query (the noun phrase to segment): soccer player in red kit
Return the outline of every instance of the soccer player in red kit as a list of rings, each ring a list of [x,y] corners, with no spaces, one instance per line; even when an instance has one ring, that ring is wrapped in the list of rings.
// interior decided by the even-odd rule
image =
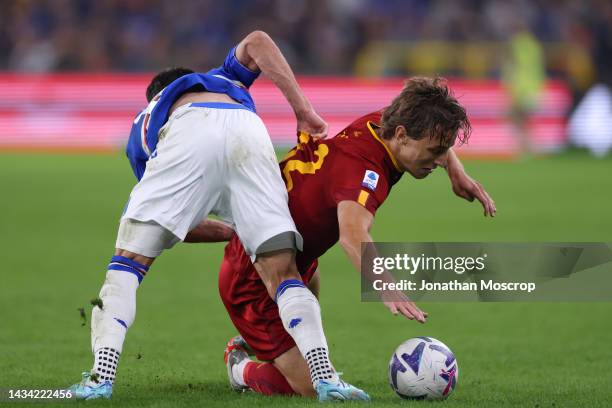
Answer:
[[[485,215],[494,216],[497,208],[482,186],[467,175],[451,148],[457,140],[466,142],[471,129],[465,110],[454,97],[442,78],[414,78],[407,81],[406,86],[388,108],[360,117],[332,139],[323,140],[301,133],[297,144],[279,165],[288,191],[291,215],[304,240],[303,251],[296,255],[296,264],[303,280],[295,284],[307,285],[316,295],[318,291],[317,259],[338,241],[357,270],[361,267],[361,242],[372,242],[369,232],[376,212],[405,171],[417,179],[426,178],[438,165],[447,169],[455,193],[470,201],[477,199],[483,206]],[[235,389],[250,389],[263,394],[286,394],[315,395],[312,382],[315,375],[308,367],[317,367],[311,356],[302,356],[290,334],[302,322],[299,313],[286,325],[280,320],[278,307],[235,234],[227,245],[219,277],[220,295],[234,324],[242,336],[230,340],[225,355],[231,385]],[[393,314],[400,313],[423,324],[428,316],[399,291],[383,293],[383,301]],[[247,350],[255,355],[260,362],[253,361],[248,357]],[[333,367],[323,367],[323,370],[334,371]]]

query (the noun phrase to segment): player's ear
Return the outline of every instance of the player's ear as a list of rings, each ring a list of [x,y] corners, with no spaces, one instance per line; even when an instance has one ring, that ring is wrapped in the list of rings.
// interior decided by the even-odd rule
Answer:
[[[400,142],[405,143],[408,136],[405,128],[403,125],[399,125],[395,127],[394,137],[395,139]]]

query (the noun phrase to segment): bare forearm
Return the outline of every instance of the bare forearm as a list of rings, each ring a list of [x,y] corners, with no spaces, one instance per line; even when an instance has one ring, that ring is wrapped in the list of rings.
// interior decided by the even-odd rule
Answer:
[[[229,241],[234,231],[230,226],[220,221],[205,219],[186,235],[184,242],[191,243],[218,242]]]
[[[374,265],[374,258],[378,256],[378,253],[374,244],[367,246],[366,251],[362,252],[362,243],[371,243],[372,239],[369,233],[360,232],[362,233],[357,232],[345,237],[341,238],[340,243],[345,252],[356,269],[361,273],[363,277],[372,282],[375,280],[381,280],[388,283],[395,282],[395,278],[386,270],[379,274],[374,274],[373,269],[362,269],[362,263],[366,265]]]
[[[362,256],[361,251],[361,242],[371,242],[372,240],[369,233],[353,232],[355,233],[348,234],[340,237],[340,243],[345,253],[355,268],[359,271],[361,271]]]
[[[362,243],[372,243],[372,238],[369,232],[371,228],[373,220],[373,216],[369,211],[359,204],[353,201],[342,201],[338,205],[339,241],[348,258],[355,268],[361,273],[366,272],[361,268],[362,262],[371,265],[376,254],[376,248],[372,245],[366,246],[367,250],[362,255]],[[371,278],[365,275],[366,278]]]
[[[448,150],[447,155],[447,159],[444,167],[449,173],[455,171],[464,171],[464,169],[463,165],[456,154],[452,148]]]
[[[382,274],[374,273],[375,258],[379,255],[369,233],[373,220],[373,214],[356,202],[347,200],[338,203],[338,221],[340,233],[340,243],[352,263],[360,272],[363,278],[371,282],[379,280],[385,283],[393,283],[396,279],[385,269]],[[421,322],[425,322],[426,315],[400,291],[392,290],[380,291],[381,299],[393,314],[401,313],[410,319],[415,319]],[[363,242],[371,244],[365,246],[365,250],[361,251]],[[372,268],[362,268],[362,264],[372,266]]]

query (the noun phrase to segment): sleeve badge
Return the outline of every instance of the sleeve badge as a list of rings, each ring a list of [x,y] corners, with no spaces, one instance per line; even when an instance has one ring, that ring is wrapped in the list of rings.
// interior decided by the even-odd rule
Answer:
[[[370,189],[371,191],[375,191],[376,189],[379,178],[379,174],[371,170],[366,170],[365,173],[362,183],[362,187],[364,187]]]

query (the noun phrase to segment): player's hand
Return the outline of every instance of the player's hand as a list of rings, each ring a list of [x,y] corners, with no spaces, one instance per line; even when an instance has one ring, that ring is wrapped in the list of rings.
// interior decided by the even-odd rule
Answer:
[[[314,138],[319,138],[323,139],[327,137],[328,131],[328,124],[313,110],[311,109],[296,115],[297,119],[297,129],[299,133],[301,131],[310,134]]]
[[[416,320],[421,323],[425,323],[428,316],[428,313],[421,310],[419,308],[414,302],[410,301],[408,297],[401,291],[386,291],[382,293],[381,298],[386,307],[395,315],[401,314],[411,320]]]
[[[458,196],[471,202],[477,199],[481,204],[484,210],[484,216],[494,217],[496,213],[496,204],[480,183],[469,176],[463,169],[455,170],[449,167],[449,176],[451,181],[453,192]]]

